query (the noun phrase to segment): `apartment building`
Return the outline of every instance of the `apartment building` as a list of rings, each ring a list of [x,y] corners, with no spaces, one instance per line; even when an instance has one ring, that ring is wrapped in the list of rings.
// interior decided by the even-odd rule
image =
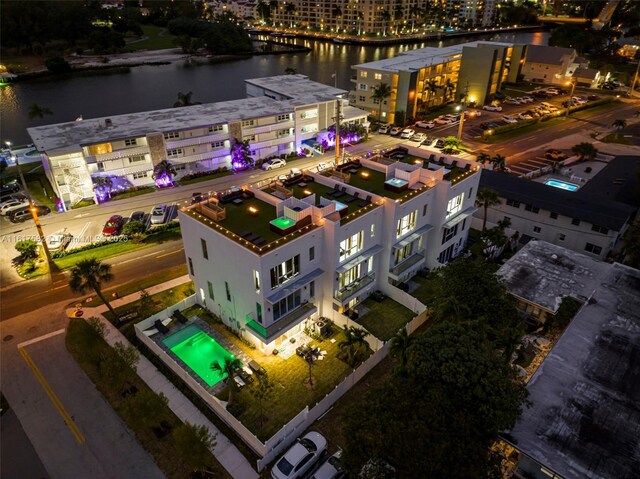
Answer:
[[[532,239],[539,239],[601,260],[605,258],[618,243],[637,211],[637,207],[605,197],[595,186],[588,183],[576,191],[568,191],[534,181],[483,169],[479,186],[497,191],[502,203],[488,208],[487,217],[487,227],[493,227],[503,220],[508,219],[512,224],[506,231],[509,236],[517,234],[522,243]],[[479,230],[485,212],[481,209],[474,214],[474,224]]]
[[[426,162],[390,162],[374,156],[318,173],[305,171],[299,177],[258,188],[244,185],[240,191],[223,192],[204,202],[184,208],[179,213],[189,271],[201,303],[259,349],[269,354],[320,317],[327,317],[343,325],[347,313],[377,289],[384,291],[412,277],[420,269],[438,267],[464,251],[480,175],[476,164],[459,159],[451,169]]]
[[[494,24],[496,20],[496,5],[499,0],[443,0],[444,6],[443,6],[452,25],[463,27],[475,27],[479,26],[486,27]]]
[[[519,68],[510,68],[513,55],[516,66],[524,50],[524,46],[493,42],[470,42],[441,48],[428,47],[406,51],[395,57],[352,66],[356,73],[352,78],[354,87],[350,94],[351,104],[367,111],[384,122],[394,122],[396,110],[405,112],[407,117],[416,117],[427,108],[454,101],[460,101],[463,97],[468,102],[484,103],[498,90],[504,81],[516,81]],[[391,96],[380,103],[373,95],[375,88],[383,83],[390,85],[392,90]]]
[[[303,75],[284,75],[265,79],[246,80],[248,98],[194,106],[136,113],[30,128],[28,131],[36,147],[42,153],[45,171],[56,193],[66,208],[84,199],[104,200],[94,193],[93,180],[98,177],[109,178],[115,190],[154,184],[153,167],[163,160],[169,160],[178,172],[177,178],[189,173],[204,172],[223,167],[232,168],[231,149],[237,141],[248,140],[255,160],[299,151],[304,140],[314,138],[334,123],[336,101],[341,101],[346,91],[312,81]],[[344,104],[343,122],[366,123],[367,113]],[[272,90],[260,89],[257,85],[268,84]],[[281,92],[277,97],[271,91]]]

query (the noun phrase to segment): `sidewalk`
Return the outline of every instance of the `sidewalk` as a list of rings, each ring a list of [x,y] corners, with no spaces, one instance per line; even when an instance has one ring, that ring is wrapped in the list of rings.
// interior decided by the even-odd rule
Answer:
[[[197,425],[204,425],[216,439],[216,445],[212,452],[217,459],[232,477],[240,479],[250,479],[259,477],[258,473],[252,468],[249,462],[231,442],[161,373],[154,366],[145,356],[141,355],[136,368],[139,376],[155,393],[163,393],[168,399],[169,407],[182,421]],[[104,304],[94,308],[83,308],[85,318],[97,316],[106,327],[105,340],[112,346],[119,341],[126,346],[130,344],[120,331],[101,315],[108,309]],[[190,280],[186,275],[167,282],[148,288],[149,295],[168,290]],[[139,291],[124,297],[110,302],[114,308],[122,306],[135,301],[139,299]]]

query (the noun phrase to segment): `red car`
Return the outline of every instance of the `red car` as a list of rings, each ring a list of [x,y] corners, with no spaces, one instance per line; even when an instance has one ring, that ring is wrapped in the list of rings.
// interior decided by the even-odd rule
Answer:
[[[119,215],[114,215],[107,221],[101,233],[105,236],[114,236],[119,234],[124,224],[124,218]]]

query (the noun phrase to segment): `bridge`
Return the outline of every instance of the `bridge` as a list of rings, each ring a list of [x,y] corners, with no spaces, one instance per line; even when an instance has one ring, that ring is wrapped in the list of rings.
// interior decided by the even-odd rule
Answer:
[[[621,0],[605,0],[606,2],[601,11],[598,17],[593,19],[592,22],[593,28],[600,29],[611,21],[612,16]],[[538,20],[545,23],[568,24],[575,24],[579,25],[587,23],[588,19],[583,17],[555,16],[539,16]]]

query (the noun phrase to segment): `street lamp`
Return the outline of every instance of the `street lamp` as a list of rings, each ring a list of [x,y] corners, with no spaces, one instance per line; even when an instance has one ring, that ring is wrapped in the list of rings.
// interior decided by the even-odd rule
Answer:
[[[566,119],[569,115],[570,108],[572,104],[573,100],[573,96],[576,83],[576,79],[572,79],[569,83],[571,84],[571,90],[565,114]]]
[[[458,130],[458,134],[457,136],[458,140],[461,140],[464,122],[465,120],[466,112],[462,111]],[[475,116],[474,112],[469,114],[470,118]],[[462,108],[458,105],[455,110],[458,111]]]

